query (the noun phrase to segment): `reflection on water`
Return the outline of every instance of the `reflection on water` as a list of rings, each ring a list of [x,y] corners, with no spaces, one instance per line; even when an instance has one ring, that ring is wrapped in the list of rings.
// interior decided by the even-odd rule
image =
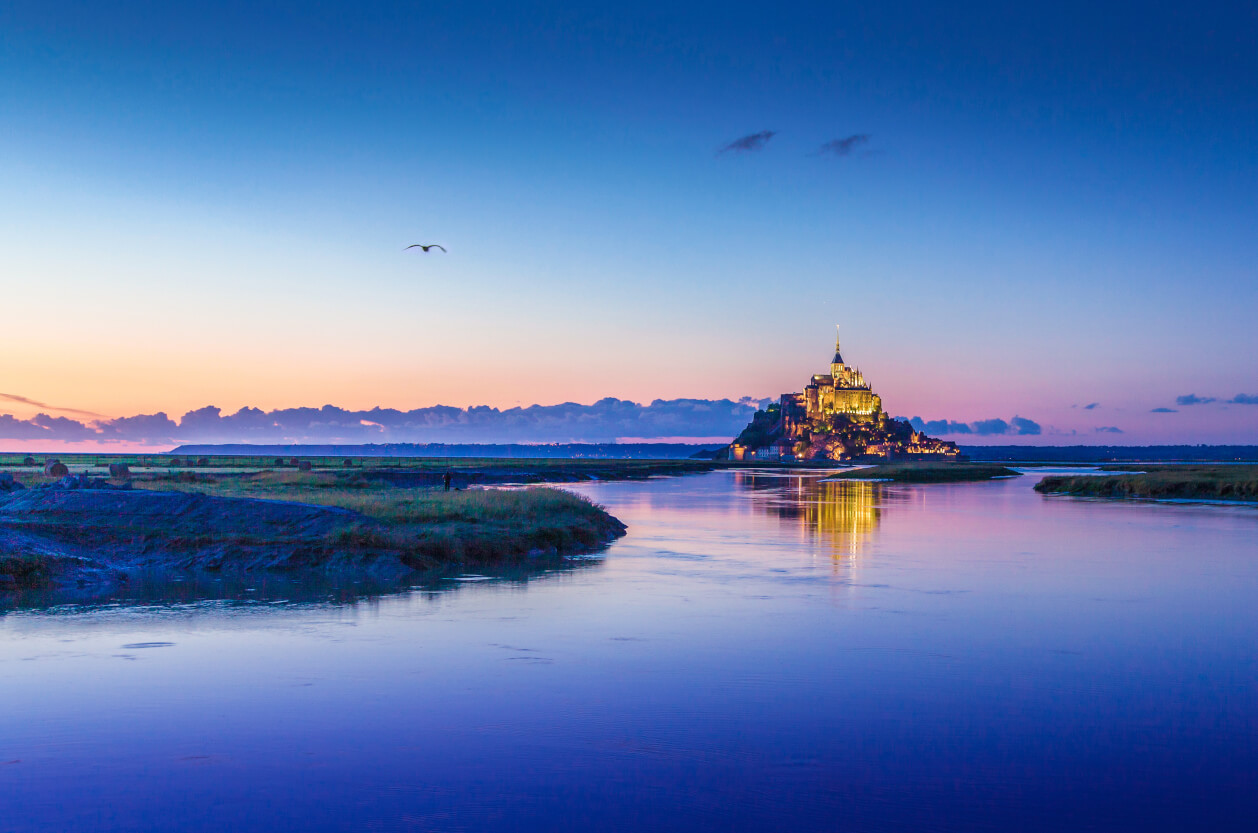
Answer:
[[[821,475],[716,472],[696,477],[573,485],[629,525],[596,566],[509,577],[454,576],[432,586],[339,596],[268,584],[186,590],[187,603],[161,605],[141,593],[106,606],[9,611],[0,619],[0,833],[163,831],[574,831],[878,831],[1249,830],[1258,814],[1258,550],[1258,508],[1105,503],[1044,498],[1031,490],[1034,479],[926,486],[821,481]]]
[[[798,524],[814,543],[827,549],[836,565],[857,560],[865,543],[876,532],[884,498],[882,484],[856,480],[825,480],[826,473],[788,474],[736,471],[734,475],[734,484],[750,493],[754,502],[764,511]]]
[[[459,569],[436,570],[403,578],[374,576],[368,572],[338,573],[311,571],[274,571],[243,574],[230,571],[157,571],[132,573],[128,582],[120,587],[40,590],[0,593],[0,616],[7,610],[55,608],[61,613],[85,612],[102,608],[194,605],[206,602],[220,603],[219,607],[260,604],[293,606],[312,605],[348,605],[400,593],[428,595],[444,593],[483,582],[523,586],[536,579],[597,567],[603,561],[601,553],[565,558],[545,558],[521,564],[482,567],[474,575]]]

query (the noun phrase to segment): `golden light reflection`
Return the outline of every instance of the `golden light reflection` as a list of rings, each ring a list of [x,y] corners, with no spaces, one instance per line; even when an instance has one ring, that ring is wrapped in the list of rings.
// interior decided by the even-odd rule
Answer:
[[[877,529],[880,520],[881,484],[855,480],[826,481],[817,476],[779,476],[740,472],[736,474],[736,482],[751,492],[754,501],[760,508],[781,518],[795,520],[801,532],[814,542],[825,547],[837,564],[856,560]]]
[[[880,510],[876,502],[875,484],[863,481],[832,481],[817,484],[815,499],[804,503],[804,521],[817,537],[832,542],[834,556],[840,559],[844,554],[850,558],[857,557],[866,541],[874,532],[879,522]]]

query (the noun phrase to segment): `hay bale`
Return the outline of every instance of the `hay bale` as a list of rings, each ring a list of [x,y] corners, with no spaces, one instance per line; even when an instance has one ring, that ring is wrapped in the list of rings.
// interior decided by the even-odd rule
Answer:
[[[199,467],[205,467],[209,465],[209,461],[208,458],[202,457],[197,459],[196,464]]]
[[[181,458],[176,457],[168,461],[168,467],[182,467],[184,464]]]
[[[44,470],[44,475],[56,478],[60,478],[69,475],[69,468],[58,460],[50,460],[45,463]]]
[[[109,463],[109,469],[110,477],[113,479],[129,480],[131,477],[131,473],[127,464],[123,463]]]
[[[22,465],[26,467],[33,467],[38,465],[38,464],[35,458],[28,456],[23,459]]]
[[[297,463],[297,466],[300,471],[310,471],[312,467],[311,461],[303,460]]]
[[[289,465],[294,466],[294,467],[299,466],[299,462],[298,458],[294,457],[289,460]]]
[[[354,467],[354,462],[350,459],[345,459],[343,462],[343,467]]]
[[[276,458],[274,462],[274,466],[279,467],[284,466],[285,462],[283,458]]]

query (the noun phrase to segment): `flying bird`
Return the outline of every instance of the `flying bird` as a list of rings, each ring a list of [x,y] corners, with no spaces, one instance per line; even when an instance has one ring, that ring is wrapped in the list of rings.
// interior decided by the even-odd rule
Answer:
[[[431,248],[439,248],[443,253],[448,253],[444,247],[438,244],[413,244],[405,248],[408,249],[417,247],[421,248],[423,252],[427,253]]]

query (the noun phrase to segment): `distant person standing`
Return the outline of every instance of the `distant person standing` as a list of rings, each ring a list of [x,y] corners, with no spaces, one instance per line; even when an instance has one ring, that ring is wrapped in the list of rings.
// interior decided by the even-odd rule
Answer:
[[[447,470],[443,476],[443,486],[445,491],[449,491],[451,486],[452,477],[451,472]]]

